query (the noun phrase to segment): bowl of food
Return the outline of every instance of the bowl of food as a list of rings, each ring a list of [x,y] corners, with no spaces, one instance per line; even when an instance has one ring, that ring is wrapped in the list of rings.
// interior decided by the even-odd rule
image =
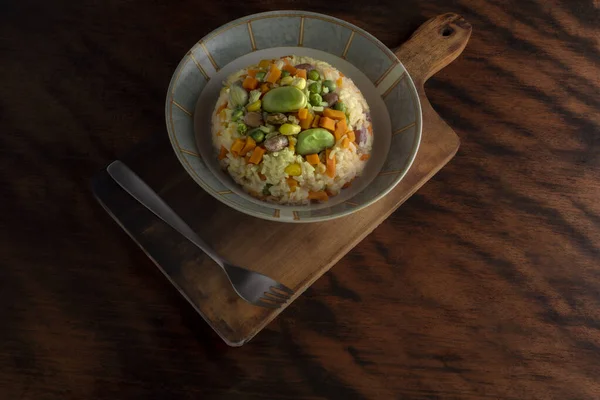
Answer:
[[[200,186],[217,199],[239,211],[260,218],[285,222],[314,222],[336,218],[353,213],[373,203],[392,190],[408,171],[416,155],[421,137],[422,116],[417,92],[409,75],[394,53],[373,37],[356,26],[329,16],[299,11],[282,11],[252,15],[232,22],[212,32],[195,45],[181,61],[171,80],[166,101],[166,116],[168,133],[175,152],[186,171]]]

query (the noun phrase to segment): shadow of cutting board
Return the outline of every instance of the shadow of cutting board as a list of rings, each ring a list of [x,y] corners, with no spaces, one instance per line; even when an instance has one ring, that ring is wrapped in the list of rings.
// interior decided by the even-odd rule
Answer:
[[[452,158],[459,147],[459,138],[432,108],[424,92],[424,84],[427,79],[458,57],[466,45],[471,33],[471,26],[457,14],[446,14],[427,21],[395,52],[410,74],[418,90],[423,111],[423,135],[419,151],[411,169],[393,191],[376,203],[354,214],[332,221],[308,224],[290,224],[260,220],[238,212],[219,202],[194,183],[178,162],[165,135],[159,142],[140,147],[122,160],[134,170],[170,204],[193,229],[221,254],[232,262],[266,274],[295,290],[294,299],[298,296],[381,223]],[[243,301],[235,294],[223,272],[207,256],[124,192],[104,171],[93,180],[93,191],[103,207],[146,253],[173,284],[228,345],[239,346],[251,339],[282,311],[255,307]]]

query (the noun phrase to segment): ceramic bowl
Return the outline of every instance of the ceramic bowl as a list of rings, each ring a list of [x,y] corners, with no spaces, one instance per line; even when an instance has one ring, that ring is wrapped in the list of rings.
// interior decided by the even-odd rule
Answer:
[[[415,158],[421,138],[422,120],[421,109],[416,89],[407,71],[392,51],[367,32],[349,23],[326,15],[299,11],[278,11],[251,15],[234,21],[208,34],[193,47],[180,62],[171,80],[167,95],[165,109],[168,134],[174,150],[184,168],[201,187],[220,201],[239,211],[259,218],[285,222],[314,222],[338,218],[355,212],[373,203],[391,191],[405,175]],[[291,54],[302,55],[326,61],[352,79],[362,92],[370,107],[374,134],[373,150],[364,172],[351,186],[325,203],[300,206],[282,206],[261,201],[248,195],[220,168],[211,141],[211,115],[224,80],[230,74],[263,59],[275,58]]]

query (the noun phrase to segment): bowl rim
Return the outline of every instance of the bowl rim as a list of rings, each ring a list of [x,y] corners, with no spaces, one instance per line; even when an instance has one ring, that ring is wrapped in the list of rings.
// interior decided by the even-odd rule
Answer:
[[[213,30],[201,38],[187,51],[178,64],[170,80],[165,99],[165,120],[169,139],[177,158],[188,175],[204,190],[214,198],[237,211],[253,217],[283,223],[310,223],[327,221],[336,219],[356,213],[380,200],[394,189],[405,177],[415,160],[422,140],[422,108],[418,92],[410,73],[396,55],[394,51],[389,48],[373,35],[361,28],[351,23],[326,14],[299,10],[277,10],[246,15],[231,21]],[[383,51],[392,57],[404,70],[405,77],[415,105],[416,117],[415,125],[417,135],[407,161],[395,179],[383,190],[377,195],[368,201],[349,209],[340,211],[329,215],[287,219],[280,216],[261,214],[248,209],[238,203],[231,200],[230,196],[221,196],[195,173],[191,173],[194,169],[185,157],[172,128],[172,119],[171,110],[173,106],[172,95],[174,87],[184,66],[187,62],[187,55],[195,48],[223,31],[255,19],[270,17],[277,17],[285,16],[302,17],[307,16],[329,22],[334,21],[338,24],[354,31],[359,32],[367,37]],[[276,208],[277,204],[265,202],[263,206]]]

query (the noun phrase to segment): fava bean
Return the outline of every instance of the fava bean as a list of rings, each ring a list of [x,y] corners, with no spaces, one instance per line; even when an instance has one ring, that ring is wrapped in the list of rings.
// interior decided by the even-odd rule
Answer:
[[[283,87],[278,87],[271,90],[264,95],[262,99],[262,104],[263,110],[273,113],[286,112],[291,112],[296,111],[306,106],[307,102],[306,96],[304,94],[301,90],[293,86],[281,86]]]
[[[301,132],[297,137],[296,152],[301,155],[315,154],[335,145],[335,136],[326,130],[321,128],[313,128]]]

